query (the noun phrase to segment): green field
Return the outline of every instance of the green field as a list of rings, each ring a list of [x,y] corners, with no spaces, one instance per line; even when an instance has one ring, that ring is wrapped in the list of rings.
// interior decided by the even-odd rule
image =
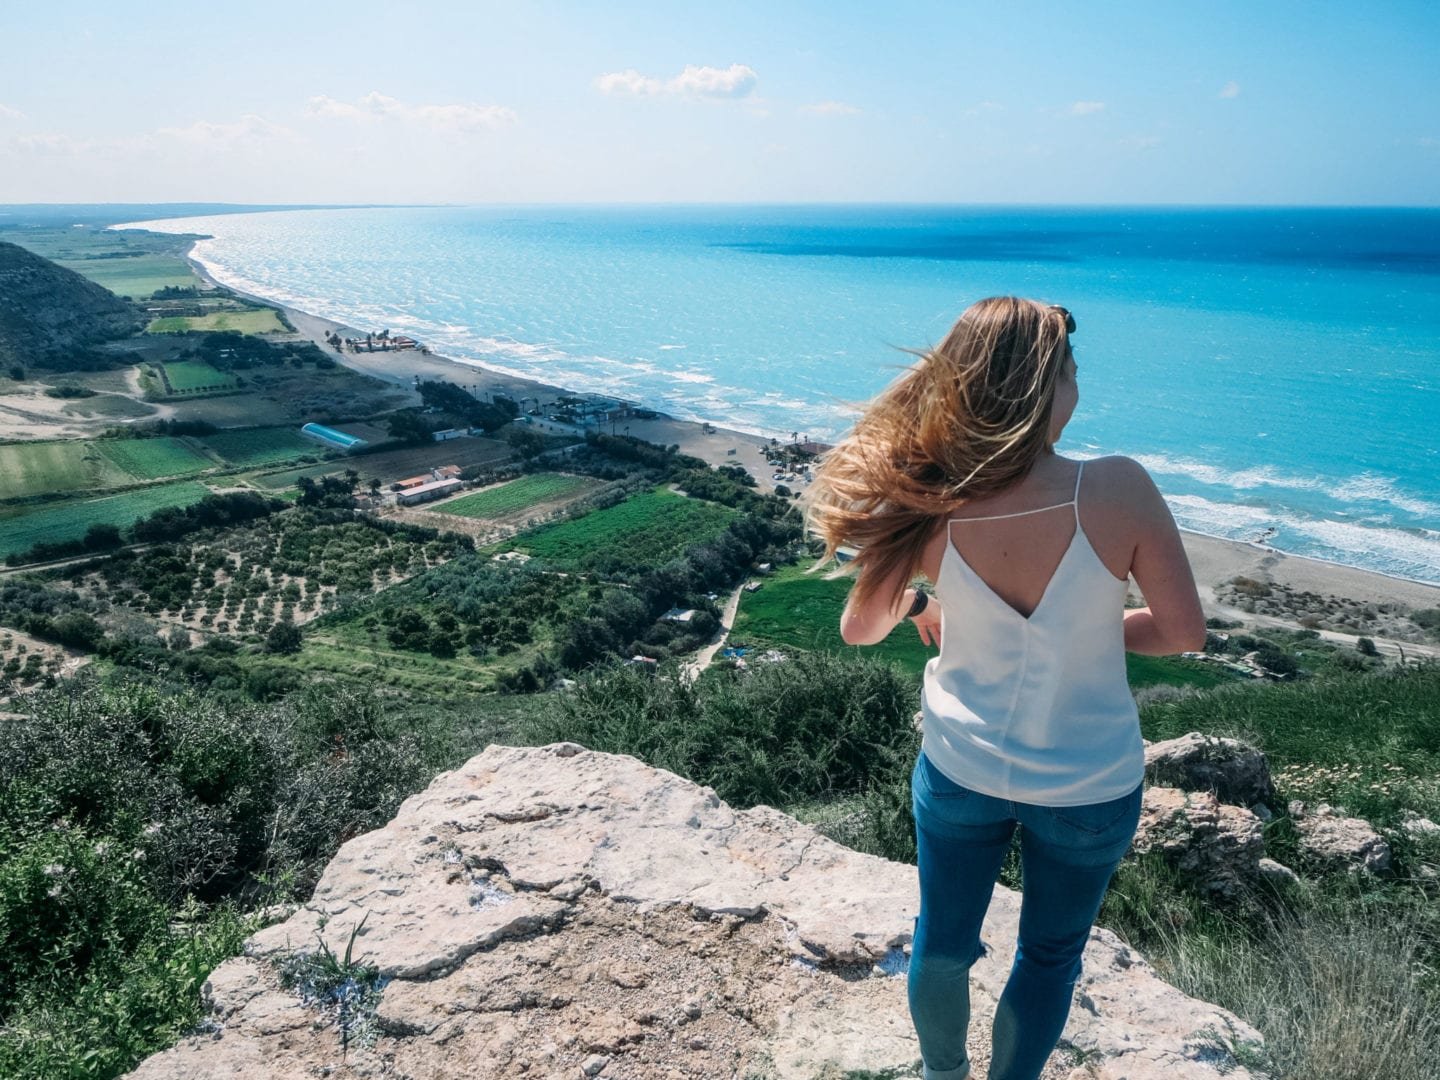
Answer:
[[[94,443],[77,441],[0,444],[0,500],[107,487],[128,483],[131,479],[118,465],[98,452]]]
[[[199,282],[184,259],[163,255],[141,255],[122,259],[64,261],[63,265],[82,274],[120,296],[142,299],[165,287],[193,287]]]
[[[802,565],[779,568],[774,574],[758,579],[763,586],[754,593],[743,593],[728,643],[743,646],[780,646],[809,650],[839,651],[864,649],[865,653],[896,663],[918,679],[927,660],[936,655],[936,650],[923,645],[912,623],[896,627],[886,640],[872,646],[846,646],[839,634],[839,621],[853,579],[826,580],[823,571],[807,575]]]
[[[547,473],[525,476],[510,482],[450,501],[433,508],[435,512],[474,518],[498,517],[511,514],[543,501],[569,497],[595,485],[595,481],[588,478]]]
[[[267,427],[224,431],[199,439],[203,444],[230,464],[244,466],[262,465],[286,461],[318,452],[320,448],[314,443],[304,438],[293,427]]]
[[[0,557],[29,549],[41,541],[62,541],[82,538],[92,524],[110,524],[123,528],[165,506],[184,506],[198,501],[210,492],[202,485],[192,481],[183,481],[95,499],[73,499],[29,512],[0,519]]]
[[[235,376],[220,371],[207,364],[190,361],[167,362],[163,366],[172,391],[177,394],[181,394],[200,391],[232,388],[236,385]]]
[[[80,399],[67,403],[62,410],[65,414],[84,417],[135,418],[151,416],[156,412],[154,408],[132,398],[116,394],[102,394],[90,398]]]
[[[337,463],[333,462],[325,464],[310,465],[268,473],[253,478],[253,482],[267,489],[278,490],[294,487],[302,476],[315,479],[321,476],[342,472],[344,467]],[[312,444],[311,451],[318,453],[321,448]]]
[[[839,622],[853,578],[826,580],[824,571],[807,575],[802,565],[781,568],[773,575],[760,579],[763,588],[743,595],[729,640],[734,645],[774,646],[831,651],[859,649],[897,664],[919,679],[926,663],[938,650],[923,645],[913,624],[908,621],[896,627],[884,641],[872,646],[847,646],[839,635]],[[1127,675],[1132,688],[1160,684],[1208,687],[1234,680],[1209,665],[1167,657],[1127,655]]]
[[[192,331],[239,331],[243,333],[256,334],[285,332],[286,328],[279,322],[275,309],[264,308],[253,310],[217,312],[202,316],[180,316],[157,318],[147,326],[147,333],[174,333]]]
[[[144,439],[111,439],[99,441],[94,445],[119,467],[137,479],[155,479],[197,472],[216,467],[216,462],[208,458],[182,439],[170,437]]]
[[[119,295],[141,300],[168,286],[187,288],[202,284],[184,256],[195,237],[132,231],[110,231],[94,226],[28,229],[7,233],[6,238],[83,275]]]
[[[730,508],[680,496],[662,488],[633,496],[616,506],[598,510],[577,519],[542,528],[519,539],[511,546],[557,565],[604,573],[650,570],[679,555],[693,545],[715,537],[737,514]]]

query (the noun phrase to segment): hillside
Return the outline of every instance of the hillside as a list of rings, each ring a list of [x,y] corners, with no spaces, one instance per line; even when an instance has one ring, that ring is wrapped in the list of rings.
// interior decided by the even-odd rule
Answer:
[[[82,348],[132,333],[140,327],[133,308],[102,287],[73,272],[13,244],[0,241],[0,363],[48,366],[70,349]]]

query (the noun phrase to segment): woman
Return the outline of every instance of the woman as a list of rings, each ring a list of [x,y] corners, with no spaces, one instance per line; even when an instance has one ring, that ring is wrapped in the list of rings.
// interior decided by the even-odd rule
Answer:
[[[1023,896],[1016,958],[995,1015],[990,1080],[1034,1080],[1063,1031],[1085,944],[1106,888],[1138,825],[1144,762],[1137,712],[1126,682],[1124,651],[1157,655],[1202,648],[1206,630],[1191,571],[1170,511],[1141,465],[1122,456],[1075,462],[1053,450],[1078,401],[1070,315],[1065,309],[1017,298],[993,298],[969,307],[942,342],[879,396],[819,467],[809,521],[832,555],[842,543],[859,549],[847,570],[858,572],[840,626],[849,644],[874,644],[907,617],[940,653],[926,665],[922,694],[923,742],[911,780],[921,897],[908,976],[910,1006],[929,1080],[968,1078],[969,968],[984,951],[978,934],[1016,825],[1020,825]],[[1123,604],[1132,575],[1149,606],[1126,612]],[[935,584],[933,599],[910,584],[918,574]]]

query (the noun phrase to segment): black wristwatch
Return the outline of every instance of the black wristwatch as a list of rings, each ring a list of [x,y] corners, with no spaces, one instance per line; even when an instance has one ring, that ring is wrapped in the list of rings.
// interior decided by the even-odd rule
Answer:
[[[908,618],[913,618],[926,610],[929,602],[929,595],[917,587],[915,599],[905,617]]]

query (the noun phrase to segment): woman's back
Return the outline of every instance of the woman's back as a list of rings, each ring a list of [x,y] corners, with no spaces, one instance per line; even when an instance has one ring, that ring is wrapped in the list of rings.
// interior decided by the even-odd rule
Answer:
[[[1132,542],[1123,523],[1098,514],[1088,495],[1105,487],[1106,468],[1051,457],[1037,475],[981,505],[969,504],[937,531],[938,556],[925,570],[934,582],[942,614],[941,653],[927,665],[922,703],[927,757],[955,781],[994,796],[1045,805],[1078,805],[1118,797],[1138,785],[1144,765],[1135,709],[1125,677],[1123,611]],[[1115,573],[1091,540],[1092,530],[1101,533],[1105,550],[1123,572]],[[1124,507],[1124,491],[1107,496]]]
[[[1077,522],[1101,563],[1118,580],[1128,579],[1136,544],[1134,513],[1128,513],[1128,497],[1114,464],[1122,459],[1100,459],[1081,463],[1050,454],[1020,483],[992,498],[964,505],[938,527],[922,558],[921,568],[927,578],[937,583],[947,544],[994,592],[1022,616],[1028,616],[1038,605],[1060,563],[1074,541]]]

